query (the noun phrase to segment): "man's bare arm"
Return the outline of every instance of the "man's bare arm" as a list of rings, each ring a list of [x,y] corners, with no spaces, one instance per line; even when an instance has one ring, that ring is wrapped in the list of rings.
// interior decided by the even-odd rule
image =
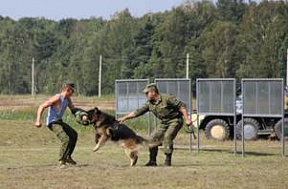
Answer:
[[[136,117],[135,113],[134,112],[130,112],[130,113],[123,117],[118,119],[118,122],[121,123],[122,123],[126,120],[131,119]]]
[[[186,122],[187,126],[189,126],[193,123],[192,122],[189,116],[188,117],[187,109],[185,107],[181,107],[179,110],[182,114]]]
[[[49,107],[58,102],[59,98],[60,97],[56,95],[52,97],[47,101],[46,101],[40,105],[37,111],[37,116],[35,124],[36,127],[41,127],[42,125],[42,117],[44,110],[48,107]]]

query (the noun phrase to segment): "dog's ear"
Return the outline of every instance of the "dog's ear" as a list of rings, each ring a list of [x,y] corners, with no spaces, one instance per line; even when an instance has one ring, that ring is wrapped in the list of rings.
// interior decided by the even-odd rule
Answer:
[[[94,107],[94,111],[96,114],[101,112],[100,111],[97,107],[96,107]]]

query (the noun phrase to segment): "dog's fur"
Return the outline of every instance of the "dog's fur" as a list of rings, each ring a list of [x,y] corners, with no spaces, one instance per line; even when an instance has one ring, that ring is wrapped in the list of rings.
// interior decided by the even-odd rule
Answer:
[[[121,143],[125,150],[126,155],[127,155],[130,160],[130,166],[132,166],[136,165],[138,158],[138,146],[139,144],[143,144],[149,146],[147,140],[142,137],[137,135],[135,132],[125,125],[123,124],[119,124],[117,120],[112,116],[101,111],[96,107],[95,108],[88,111],[88,118],[89,116],[90,123],[94,124],[95,132],[95,139],[96,145],[93,150],[95,152],[99,150],[108,140]]]

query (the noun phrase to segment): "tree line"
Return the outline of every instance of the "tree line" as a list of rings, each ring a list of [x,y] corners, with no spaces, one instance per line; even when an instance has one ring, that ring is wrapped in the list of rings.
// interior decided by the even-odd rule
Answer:
[[[196,2],[192,1],[186,1],[169,11],[153,13],[149,13],[141,17],[133,17],[128,9],[116,13],[108,20],[93,17],[79,20],[71,18],[56,21],[43,18],[22,18],[18,20],[0,16],[0,94],[26,94],[31,92],[31,59],[35,58],[36,93],[57,93],[63,81],[73,81],[76,85],[80,95],[98,95],[98,87],[99,56],[103,56],[102,69],[102,93],[107,94],[114,93],[115,79],[137,79],[148,78],[152,80],[156,78],[181,78],[185,77],[186,54],[189,53],[190,70],[189,75],[193,82],[198,78],[251,78],[286,78],[286,50],[288,46],[288,1],[263,1],[256,3],[251,1],[247,3],[242,0],[218,0],[215,4],[209,1]]]

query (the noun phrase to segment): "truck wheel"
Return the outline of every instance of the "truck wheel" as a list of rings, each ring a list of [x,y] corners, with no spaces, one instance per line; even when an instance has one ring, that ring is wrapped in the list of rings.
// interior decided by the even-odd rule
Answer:
[[[227,123],[227,122],[222,119],[214,119],[209,122],[208,123],[205,128],[205,134],[208,139],[223,140],[225,140],[229,138],[230,136],[230,129]]]
[[[281,119],[275,124],[274,129],[275,133],[277,138],[280,140],[282,139],[282,119]],[[287,131],[285,129],[286,128],[288,127],[288,118],[284,118],[284,130],[286,132],[284,132],[287,137]]]
[[[258,137],[258,131],[260,127],[260,125],[258,121],[252,118],[244,118],[244,134],[245,140],[256,140]],[[237,124],[237,137],[238,139],[242,139],[242,120],[240,120]]]

